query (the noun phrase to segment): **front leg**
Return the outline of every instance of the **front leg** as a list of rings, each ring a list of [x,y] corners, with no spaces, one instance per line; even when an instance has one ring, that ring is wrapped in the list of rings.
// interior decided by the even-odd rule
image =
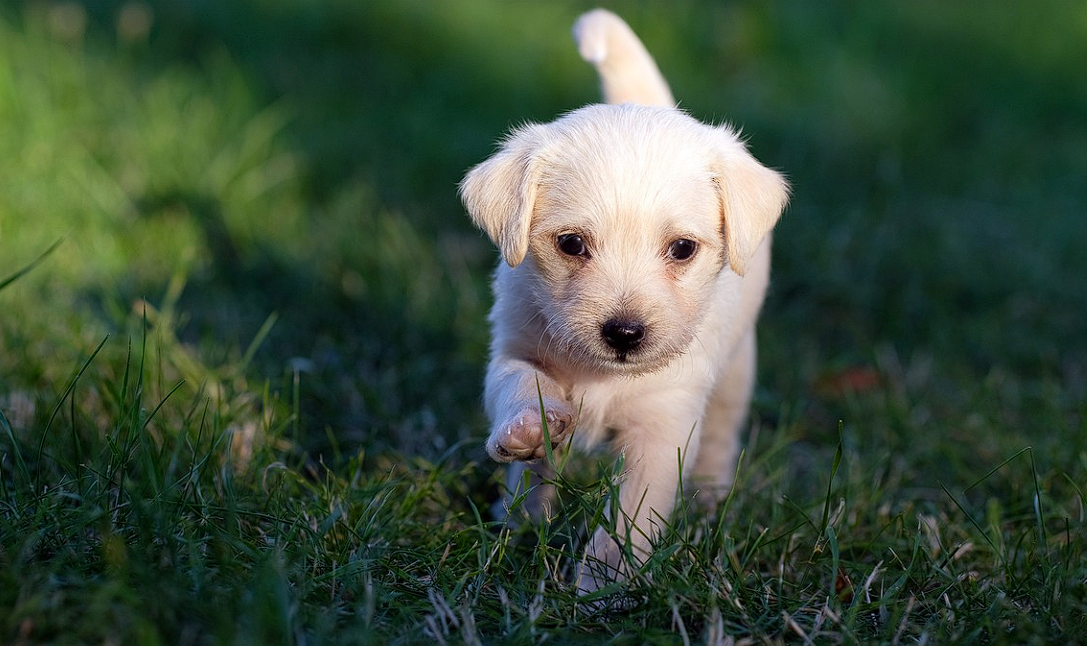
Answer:
[[[583,593],[593,591],[611,581],[626,579],[630,574],[629,567],[645,561],[651,553],[652,542],[658,537],[674,509],[681,480],[697,453],[701,434],[700,413],[704,404],[700,397],[680,397],[670,403],[681,405],[658,408],[656,414],[647,413],[638,417],[639,423],[622,432],[618,439],[623,443],[625,478],[620,485],[615,534],[623,543],[629,542],[635,564],[627,563],[623,556],[623,547],[604,526],[594,532],[579,570],[578,587]],[[683,409],[683,400],[690,400],[685,414],[674,415],[676,408]],[[605,515],[612,514],[611,501]]]
[[[520,360],[497,357],[489,366],[485,387],[485,401],[487,412],[492,424],[490,436],[486,445],[489,454],[495,461],[504,462],[545,458],[547,448],[544,441],[544,421],[553,448],[565,440],[574,425],[574,410],[561,386],[530,363]]]
[[[703,444],[691,474],[692,487],[698,489],[698,501],[703,508],[713,511],[717,502],[726,496],[733,483],[739,452],[740,437],[749,412],[754,389],[756,368],[756,346],[754,329],[750,329],[737,346],[717,383],[709,401],[703,426]]]
[[[539,518],[554,494],[554,486],[542,481],[553,475],[549,465],[539,461],[546,456],[543,427],[543,420],[547,421],[548,435],[554,448],[566,439],[573,425],[574,412],[561,387],[552,379],[527,362],[497,357],[489,365],[485,386],[485,405],[493,426],[486,447],[491,458],[501,462],[511,462],[507,476],[507,491],[502,500],[493,506],[492,512],[497,520],[517,522],[509,515],[514,498],[525,494],[522,509],[530,518]],[[526,492],[524,477],[526,470],[531,474]],[[530,465],[526,461],[537,461]]]

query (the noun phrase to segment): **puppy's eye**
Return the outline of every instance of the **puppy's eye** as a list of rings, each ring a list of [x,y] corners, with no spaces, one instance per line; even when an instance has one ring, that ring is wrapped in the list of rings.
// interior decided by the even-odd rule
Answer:
[[[563,253],[572,256],[588,256],[588,251],[583,239],[580,235],[574,234],[563,234],[557,237],[557,246]]]
[[[697,242],[687,239],[677,239],[670,244],[667,256],[674,261],[684,261],[690,259],[695,253],[697,249]]]

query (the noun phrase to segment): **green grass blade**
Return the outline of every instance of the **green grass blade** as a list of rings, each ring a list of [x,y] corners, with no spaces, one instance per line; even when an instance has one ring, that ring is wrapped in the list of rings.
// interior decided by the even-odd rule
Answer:
[[[975,481],[967,487],[963,489],[963,493],[965,494],[998,471],[1019,456],[1025,453],[1029,453],[1032,447],[1028,446],[1021,449],[1003,461],[980,478]]]
[[[827,490],[824,502],[824,507],[821,521],[819,529],[820,535],[826,530],[829,520],[833,482],[843,456],[843,431],[844,423],[839,419],[838,431],[839,439],[835,452],[827,485]]]
[[[536,376],[536,381],[538,400],[541,418],[541,422],[544,445],[545,455],[547,463],[553,469],[558,469],[554,456],[549,427],[547,420],[538,373]]]
[[[28,273],[41,263],[51,254],[56,250],[63,241],[63,238],[56,241],[40,255],[34,260],[3,280],[0,280],[0,292],[14,282]]]
[[[1087,510],[1087,496],[1085,496],[1083,491],[1078,483],[1066,473],[1062,473],[1061,475],[1066,482],[1070,485],[1076,493],[1079,503],[1081,513],[1080,522],[1084,520],[1083,514],[1084,510]]]
[[[836,580],[839,570],[839,546],[837,534],[832,526],[826,526],[824,534],[826,537],[831,554],[830,582],[828,593],[828,598],[833,600],[837,598],[835,587],[836,585]]]
[[[1034,451],[1028,447],[1028,452],[1034,489],[1033,502],[1032,506],[1034,511],[1039,535],[1040,545],[1043,550],[1043,554],[1049,555],[1046,547],[1048,543],[1048,537],[1041,508],[1041,501],[1042,491],[1034,458]]]
[[[14,457],[19,469],[22,473],[25,482],[29,484],[31,481],[29,470],[24,460],[20,446],[15,436],[9,421],[1,409],[0,412],[0,427],[2,427],[11,444],[11,452]]]
[[[35,457],[35,491],[40,490],[41,480],[41,466],[44,449],[52,425],[61,408],[72,392],[82,376],[86,371],[108,341],[110,335],[106,335],[87,359],[81,366],[64,391],[54,407],[45,427],[41,433]]]
[[[249,365],[253,357],[271,331],[278,319],[278,313],[272,312],[265,320],[247,347],[237,367],[238,371],[244,371]]]
[[[939,483],[941,488],[968,520],[982,536],[986,542],[992,549],[994,553],[999,557],[1002,562],[1005,560],[1005,556],[999,549],[995,543],[989,535],[974,518],[973,516],[947,488],[943,483]]]

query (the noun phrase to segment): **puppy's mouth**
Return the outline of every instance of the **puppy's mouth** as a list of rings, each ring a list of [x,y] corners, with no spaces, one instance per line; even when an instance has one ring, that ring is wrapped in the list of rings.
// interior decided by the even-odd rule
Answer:
[[[599,365],[602,369],[611,374],[635,377],[655,372],[667,366],[673,355],[661,356],[654,352],[640,351],[636,352],[617,352],[603,357]]]

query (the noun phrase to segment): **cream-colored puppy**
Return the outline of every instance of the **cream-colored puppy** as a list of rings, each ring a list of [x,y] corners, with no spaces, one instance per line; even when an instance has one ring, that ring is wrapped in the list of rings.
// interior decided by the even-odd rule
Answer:
[[[469,171],[459,193],[470,216],[498,245],[503,258],[495,274],[491,356],[485,384],[485,407],[492,424],[487,450],[496,461],[515,462],[508,475],[511,494],[520,488],[525,467],[546,477],[543,419],[556,447],[577,427],[575,441],[586,448],[605,443],[625,455],[625,477],[620,489],[618,535],[629,536],[635,556],[644,560],[660,527],[673,510],[681,477],[710,501],[730,484],[737,452],[737,436],[751,399],[755,368],[755,323],[769,278],[770,233],[788,199],[785,180],[753,159],[733,129],[700,123],[678,109],[653,60],[627,25],[613,14],[599,9],[580,17],[573,30],[582,56],[597,67],[608,105],[589,105],[544,125],[528,125],[514,130],[494,156]],[[621,549],[602,527],[592,536],[578,585],[588,591],[625,573]],[[542,485],[531,492],[527,504],[537,514],[548,500]]]

